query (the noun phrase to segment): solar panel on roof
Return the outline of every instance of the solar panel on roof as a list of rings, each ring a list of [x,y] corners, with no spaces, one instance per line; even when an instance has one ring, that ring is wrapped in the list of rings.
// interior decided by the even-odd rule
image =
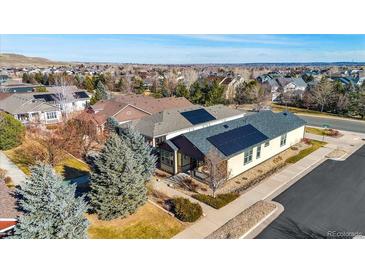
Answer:
[[[210,121],[215,120],[217,119],[204,109],[197,109],[195,110],[183,112],[180,114],[185,118],[191,123],[193,124],[193,125]]]
[[[219,150],[225,155],[228,156],[262,142],[268,139],[268,137],[251,125],[249,124],[247,125],[233,129],[229,131],[218,134],[207,138],[207,140],[215,146]]]
[[[81,91],[77,92],[74,92],[74,97],[77,98],[89,98],[89,96],[85,93],[87,92]]]
[[[33,95],[34,99],[41,100],[43,100],[47,102],[55,101],[52,95],[54,94],[40,94],[38,95]]]

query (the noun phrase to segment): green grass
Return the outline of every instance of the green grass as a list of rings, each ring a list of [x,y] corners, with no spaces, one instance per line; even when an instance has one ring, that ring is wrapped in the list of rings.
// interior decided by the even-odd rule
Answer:
[[[109,221],[102,221],[97,219],[96,215],[89,215],[86,217],[90,220],[90,225],[88,233],[90,238],[95,239],[167,239],[171,238],[185,228],[185,225],[177,220],[173,217],[150,203],[147,203],[139,209],[136,213],[124,219],[117,219]]]
[[[307,156],[321,147],[322,147],[328,143],[320,141],[314,140],[310,140],[310,142],[311,146],[305,149],[300,151],[298,154],[287,159],[286,162],[292,164],[297,162]]]
[[[239,194],[235,193],[227,193],[225,194],[219,194],[214,197],[209,195],[201,194],[196,194],[192,195],[192,197],[216,209],[222,208],[223,207],[234,200],[239,197]]]
[[[323,129],[310,127],[306,127],[305,130],[306,133],[309,133],[322,136],[325,135],[327,135],[326,131]]]

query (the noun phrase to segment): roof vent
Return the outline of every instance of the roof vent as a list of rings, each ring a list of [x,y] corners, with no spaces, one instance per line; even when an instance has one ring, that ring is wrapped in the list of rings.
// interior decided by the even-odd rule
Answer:
[[[226,128],[230,127],[227,125],[222,126],[225,128]]]

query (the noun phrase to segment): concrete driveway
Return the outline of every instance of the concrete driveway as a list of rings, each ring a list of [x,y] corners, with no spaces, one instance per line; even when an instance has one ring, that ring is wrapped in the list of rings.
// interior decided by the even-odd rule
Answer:
[[[260,234],[256,238],[295,238],[289,231],[295,230],[294,224],[299,225],[300,230],[313,232],[329,236],[328,231],[337,231],[340,238],[344,233],[359,233],[365,234],[365,146],[363,146],[344,161],[339,161],[327,160],[318,167],[301,179],[287,190],[273,200],[283,205],[285,209],[278,219],[277,219]]]

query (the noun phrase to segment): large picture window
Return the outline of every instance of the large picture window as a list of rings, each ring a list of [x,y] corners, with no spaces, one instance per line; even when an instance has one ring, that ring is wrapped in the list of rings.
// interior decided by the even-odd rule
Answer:
[[[48,120],[52,120],[57,119],[57,113],[55,112],[48,112],[46,113],[47,119]]]
[[[282,146],[286,145],[287,135],[288,134],[285,134],[281,136],[280,145],[281,146]]]
[[[244,153],[244,165],[248,164],[248,163],[252,162],[253,153],[253,149],[250,150]]]
[[[162,163],[169,166],[173,166],[173,153],[162,149],[160,151],[161,164]]]

